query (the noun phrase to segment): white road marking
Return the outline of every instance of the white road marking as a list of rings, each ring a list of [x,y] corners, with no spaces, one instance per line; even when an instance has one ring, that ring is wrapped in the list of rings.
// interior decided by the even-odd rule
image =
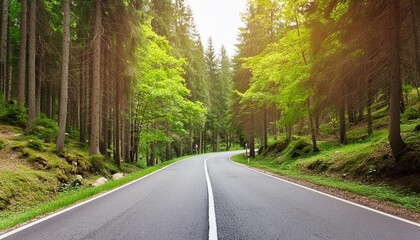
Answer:
[[[397,216],[380,211],[369,207],[352,202],[332,195],[323,192],[292,182],[271,175],[252,168],[250,167],[246,167],[241,164],[235,162],[230,158],[231,162],[241,167],[261,174],[289,184],[291,184],[305,189],[337,200],[356,206],[385,216],[404,222],[415,226],[420,227],[420,223],[417,223]]]
[[[206,177],[208,193],[208,205],[209,215],[208,213],[209,219],[209,240],[217,240],[217,228],[215,210],[214,200],[212,188],[211,183],[208,172],[207,163],[208,157],[204,162],[205,173]]]
[[[165,169],[173,165],[182,161],[183,160],[180,160],[151,173],[131,182],[130,182],[110,191],[80,203],[70,207],[64,209],[55,213],[25,225],[21,227],[17,228],[2,235],[0,235],[0,240],[10,236],[26,229],[43,222],[47,220],[55,217],[59,215],[81,206],[100,198],[119,190],[130,185],[148,177]]]

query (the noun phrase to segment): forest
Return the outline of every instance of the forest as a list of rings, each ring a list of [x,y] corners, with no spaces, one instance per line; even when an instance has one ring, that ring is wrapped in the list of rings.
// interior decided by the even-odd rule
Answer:
[[[4,116],[10,114],[27,132],[50,121],[58,122],[58,130],[52,137],[57,144],[57,152],[65,151],[66,136],[77,137],[80,143],[88,145],[90,155],[100,154],[115,161],[117,165],[122,161],[133,163],[146,159],[148,165],[154,165],[156,160],[170,160],[173,155],[181,156],[186,153],[205,152],[209,149],[216,151],[220,149],[220,135],[227,136],[227,119],[231,86],[231,64],[225,48],[215,50],[210,38],[205,52],[191,12],[184,1],[140,1],[94,1],[54,1],[2,1],[2,18],[1,85]],[[193,149],[196,144],[201,149]]]
[[[215,49],[211,38],[203,45],[192,11],[185,0],[1,0],[0,72],[0,124],[18,126],[30,148],[37,150],[48,148],[55,156],[68,159],[71,152],[87,152],[94,166],[97,160],[119,166],[123,163],[151,166],[182,156],[247,148],[250,159],[275,159],[279,165],[298,158],[321,156],[323,152],[344,153],[337,158],[347,160],[339,168],[330,160],[313,159],[298,166],[316,173],[329,171],[347,176],[349,171],[345,164],[360,164],[355,159],[363,160],[363,167],[353,170],[355,175],[379,172],[375,179],[397,175],[410,177],[409,183],[418,191],[420,185],[415,179],[420,173],[420,0],[339,0],[319,1],[297,0],[249,0],[242,16],[243,26],[239,29],[235,56],[229,56],[225,48]],[[362,155],[354,155],[358,150],[347,153],[343,149],[360,144]],[[0,151],[8,143],[0,137]]]

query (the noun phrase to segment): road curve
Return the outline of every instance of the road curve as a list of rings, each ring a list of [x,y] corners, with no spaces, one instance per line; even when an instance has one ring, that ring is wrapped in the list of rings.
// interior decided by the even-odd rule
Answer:
[[[52,239],[204,239],[216,236],[220,239],[377,239],[419,240],[420,227],[340,200],[259,173],[238,165],[230,161],[229,157],[237,152],[200,155],[184,160],[116,191],[24,229],[16,231],[11,235],[2,235],[0,239],[41,239],[45,240]],[[208,179],[212,188],[207,184],[205,166],[207,166]],[[209,225],[214,227],[215,233],[209,232]],[[216,224],[211,221],[213,212]]]

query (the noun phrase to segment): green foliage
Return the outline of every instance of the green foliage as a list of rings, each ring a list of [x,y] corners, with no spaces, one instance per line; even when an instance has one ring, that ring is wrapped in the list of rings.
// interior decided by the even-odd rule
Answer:
[[[37,203],[50,199],[58,182],[54,175],[48,172],[38,171],[23,167],[22,167],[19,172],[7,171],[4,170],[0,171],[1,180],[0,203],[0,210],[5,210],[12,207],[11,203],[17,201],[23,205],[32,206]]]
[[[105,157],[101,155],[94,155],[89,157],[89,161],[91,165],[91,171],[94,172],[101,174],[106,176],[110,174],[105,170]]]
[[[283,140],[279,140],[273,143],[268,145],[268,148],[263,150],[262,152],[260,151],[259,150],[260,155],[264,156],[265,157],[274,157],[279,155],[280,154],[288,147],[289,143],[286,139],[281,139]]]
[[[403,119],[407,120],[411,120],[420,119],[420,109],[413,108],[410,108],[406,109],[404,113],[402,115]]]
[[[165,132],[165,128],[169,128],[171,132],[181,136],[186,135],[187,126],[202,126],[205,118],[205,110],[203,106],[200,102],[193,102],[188,99],[190,92],[186,87],[185,80],[182,76],[184,72],[183,68],[186,64],[185,59],[174,57],[171,53],[172,49],[167,39],[154,33],[147,24],[141,27],[144,37],[141,44],[136,51],[136,69],[133,73],[138,80],[134,85],[132,89],[133,108],[132,115],[132,119],[140,123],[139,132],[141,141],[146,144],[156,141],[171,141],[170,136],[166,136]],[[162,128],[153,127],[143,128],[147,124],[155,124],[158,122],[164,122],[166,127]],[[142,136],[145,131],[149,132],[146,137]]]
[[[29,146],[30,148],[41,152],[45,150],[44,146],[44,142],[42,140],[36,139],[30,139],[27,144],[28,148]]]
[[[47,118],[43,116],[43,117],[36,119],[30,128],[28,132],[30,134],[34,135],[48,143],[56,140],[58,133],[58,126],[57,122],[51,119]]]
[[[299,138],[299,139],[292,141],[287,147],[284,151],[284,155],[285,159],[294,159],[309,156],[312,152],[312,145],[302,138]]]
[[[26,111],[24,108],[20,108],[15,102],[9,102],[7,103],[3,101],[3,98],[0,94],[0,122],[2,122],[17,126],[24,127],[25,125],[27,120],[27,116]]]
[[[282,112],[281,125],[293,124],[308,111],[307,100],[309,96],[313,95],[311,89],[304,86],[310,76],[310,69],[312,57],[309,46],[310,30],[300,25],[303,16],[295,10],[300,7],[299,4],[285,3],[282,9],[286,17],[283,20],[298,27],[289,27],[282,37],[277,42],[269,44],[266,49],[257,55],[246,59],[242,67],[249,69],[252,73],[251,85],[242,98],[242,103],[252,102],[256,102],[263,106],[269,106],[274,103]]]
[[[140,161],[136,163],[136,166],[141,169],[146,169],[147,167],[146,162],[142,161]]]

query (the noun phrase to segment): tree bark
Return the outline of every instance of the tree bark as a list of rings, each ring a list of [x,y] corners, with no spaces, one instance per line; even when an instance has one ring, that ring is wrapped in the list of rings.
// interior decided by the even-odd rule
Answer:
[[[59,132],[57,140],[57,152],[63,152],[64,148],[65,136],[67,117],[68,93],[68,84],[69,62],[69,57],[70,35],[70,0],[64,0],[63,4],[64,6],[64,13],[63,36],[63,48],[62,67],[62,71],[61,94],[60,104],[59,125]]]
[[[6,87],[6,83],[8,78],[6,73],[6,69],[7,47],[7,33],[8,23],[9,7],[8,0],[3,0],[2,3],[2,12],[1,27],[0,48],[0,89],[3,90],[4,95],[6,98],[6,91],[7,91]]]
[[[166,142],[166,152],[165,156],[166,161],[172,160],[171,159],[171,150],[172,152],[171,142],[172,141],[168,140]],[[171,135],[170,130],[170,128],[168,123],[167,122],[165,132],[166,136],[168,139],[171,138],[170,133]]]
[[[218,130],[216,133],[216,152],[219,152],[220,150],[220,133]]]
[[[255,158],[255,139],[254,132],[252,129],[250,134],[249,141],[249,157],[251,158]]]
[[[203,153],[202,144],[203,146],[203,131],[200,131],[199,144],[199,154]]]
[[[12,63],[11,65],[12,51],[11,42],[10,29],[11,21],[8,21],[7,26],[7,32],[6,49],[6,53],[5,72],[5,98],[7,101],[11,101],[12,99],[12,86],[11,75]]]
[[[25,105],[25,89],[26,69],[26,46],[27,28],[26,21],[27,23],[28,7],[28,1],[26,0],[22,0],[20,15],[20,38],[19,55],[18,86],[18,103],[19,107],[24,107]]]
[[[308,115],[310,127],[311,134],[312,146],[314,152],[318,152],[319,150],[317,146],[316,138],[316,134],[313,122],[313,118],[311,108],[311,103],[310,98],[309,96],[307,100],[308,110]]]
[[[102,9],[102,0],[96,0],[95,15],[94,39],[93,44],[93,54],[94,52],[93,61],[93,71],[92,100],[91,127],[90,145],[89,152],[92,155],[99,154],[99,146],[100,124],[100,111],[99,113],[100,105],[100,67],[101,45],[101,36],[102,31],[101,27]]]
[[[79,119],[80,123],[79,124],[80,128],[79,141],[83,143],[87,142],[86,141],[86,115],[87,111],[86,90],[86,85],[85,64],[85,50],[83,50],[81,54],[80,65],[80,77],[79,81],[80,81],[79,85],[80,97],[79,103],[80,105],[79,110],[80,108],[80,113]]]
[[[38,46],[39,50],[38,58],[36,69],[37,70],[36,75],[36,91],[35,98],[36,96],[35,105],[35,112],[36,118],[40,118],[40,113],[41,97],[42,83],[44,76],[44,62],[45,46],[43,42],[42,44],[42,39],[39,39],[37,46]]]
[[[110,43],[109,39],[107,39],[104,49],[104,64],[103,83],[102,106],[102,137],[103,141],[101,147],[101,152],[107,159],[109,156],[108,152],[109,138],[109,107],[110,103],[109,99],[110,91],[111,93],[109,86],[109,70],[111,66],[110,61],[111,61],[110,54],[110,50],[108,47]]]
[[[404,142],[401,137],[400,122],[400,108],[402,89],[401,78],[400,65],[401,61],[400,56],[400,23],[401,19],[400,14],[400,0],[392,0],[391,13],[391,49],[390,78],[390,116],[389,135],[389,139],[392,151],[395,158],[398,159],[401,154],[406,146]]]
[[[373,98],[371,88],[372,83],[372,79],[370,76],[367,81],[366,93],[367,105],[367,129],[368,135],[371,135],[373,133],[372,120],[372,110]]]
[[[346,132],[346,125],[345,108],[345,99],[344,94],[341,98],[339,108],[339,116],[340,134],[340,142],[341,144],[345,144],[347,143]],[[343,92],[345,92],[344,90]]]
[[[28,73],[28,116],[27,129],[30,128],[33,122],[36,118],[36,99],[35,95],[36,89],[36,46],[36,10],[37,6],[36,5],[37,1],[30,1],[30,11],[29,20],[30,24],[29,29],[29,50]]]
[[[420,24],[420,12],[416,12],[420,10],[420,2],[419,4],[417,0],[417,6],[414,0],[411,1],[412,17],[412,26],[414,35],[415,53],[416,70],[417,76],[416,75],[417,80],[417,82],[415,78],[414,81],[416,86],[420,85],[420,50],[419,29],[417,25],[418,24]],[[418,87],[416,87],[418,92]],[[419,98],[420,100],[420,95]]]
[[[120,75],[121,67],[121,57],[119,53],[117,52],[114,53],[115,61],[115,70],[114,74],[115,78],[115,94],[114,105],[115,103],[114,110],[114,119],[115,117],[114,124],[115,137],[114,148],[114,160],[117,165],[120,165],[121,161],[120,144],[120,135],[121,137],[120,130],[120,102],[121,100],[120,93],[121,73]],[[122,36],[120,36],[117,32],[116,37],[116,47],[120,47],[122,43]]]

